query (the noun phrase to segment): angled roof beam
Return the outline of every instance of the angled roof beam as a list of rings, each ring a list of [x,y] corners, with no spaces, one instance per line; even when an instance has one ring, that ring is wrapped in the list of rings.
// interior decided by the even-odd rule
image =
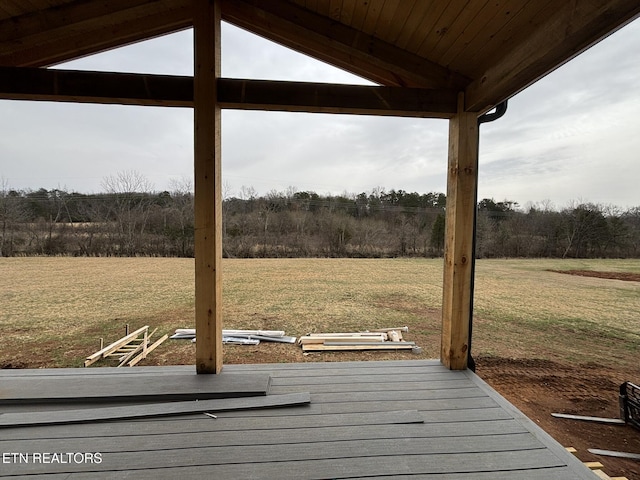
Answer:
[[[285,0],[224,0],[222,4],[222,16],[224,20],[290,48],[382,85],[448,89],[452,88],[460,90],[471,82],[467,78],[440,65],[432,62],[331,19],[314,13]]]
[[[465,103],[465,110],[483,113],[509,98],[579,54],[608,35],[631,21],[640,14],[640,3],[636,1],[622,0],[612,0],[607,2],[557,2],[557,11],[535,34],[506,52],[503,58],[496,62],[466,88]]]
[[[220,78],[218,82],[218,100],[222,108],[232,109],[357,114],[436,118],[451,118],[456,111],[456,92],[452,90],[442,90],[294,82],[230,79]],[[11,67],[0,67],[0,99],[13,99],[156,106],[193,107],[193,77],[177,76],[97,72]]]
[[[37,13],[9,19],[0,22],[0,65],[35,67],[50,66],[58,63],[107,50],[190,27],[192,23],[192,11],[190,2],[182,0],[164,0],[160,2],[150,3],[146,0],[115,0],[107,2],[96,2],[76,1],[53,7]]]

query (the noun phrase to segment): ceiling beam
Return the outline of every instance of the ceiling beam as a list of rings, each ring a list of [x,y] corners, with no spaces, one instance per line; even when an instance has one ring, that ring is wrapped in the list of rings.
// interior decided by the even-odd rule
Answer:
[[[588,48],[640,15],[640,2],[625,0],[611,0],[606,2],[590,1],[573,2],[565,1],[556,2],[557,10],[545,23],[523,42],[507,50],[505,55],[491,66],[466,88],[465,101],[465,110],[483,113],[509,98],[573,58]]]
[[[50,66],[87,55],[93,54],[190,27],[192,23],[192,11],[189,3],[182,0],[166,0],[149,2],[148,0],[116,0],[112,2],[74,1],[30,14],[4,20],[0,24],[0,65],[30,67]]]
[[[262,36],[277,43],[335,66],[382,85],[448,89],[463,89],[471,80],[440,65],[413,54],[339,22],[300,7],[286,0],[224,0],[222,4],[222,16],[224,20]]]
[[[34,68],[10,67],[0,67],[0,98],[6,99],[50,101],[81,103],[115,104],[151,106],[193,107],[193,77],[80,71]]]
[[[456,112],[457,91],[453,90],[443,90],[411,88],[349,85],[297,82],[228,79],[219,79],[219,100],[222,108],[249,110],[261,110],[345,114],[354,114],[433,118],[451,118]]]
[[[229,109],[375,115],[434,118],[450,118],[456,111],[456,92],[452,90],[442,90],[294,82],[232,79],[220,78],[218,82],[218,101],[221,107]],[[10,99],[150,106],[193,107],[193,77],[177,76],[79,71],[13,67],[0,67],[0,99]]]

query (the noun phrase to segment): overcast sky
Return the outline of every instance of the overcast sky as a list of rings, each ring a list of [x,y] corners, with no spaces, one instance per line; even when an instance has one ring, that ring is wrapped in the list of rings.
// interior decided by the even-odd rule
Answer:
[[[627,208],[640,205],[640,23],[638,19],[510,100],[506,116],[481,128],[479,198],[517,201],[522,206],[544,202],[560,208],[578,200]],[[448,121],[438,120],[294,113],[223,111],[223,178],[226,196],[239,196],[242,187],[253,187],[260,194],[294,188],[323,194],[358,193],[380,188],[420,192],[446,192],[447,137]],[[0,178],[13,189],[59,188],[86,193],[101,192],[104,177],[133,169],[146,177],[156,190],[170,189],[171,182],[193,179],[192,109],[72,104],[42,102],[0,101]],[[224,23],[222,34],[222,73],[224,77],[370,84],[359,78],[272,43]],[[192,75],[192,34],[189,30],[60,65],[61,68],[163,74]]]

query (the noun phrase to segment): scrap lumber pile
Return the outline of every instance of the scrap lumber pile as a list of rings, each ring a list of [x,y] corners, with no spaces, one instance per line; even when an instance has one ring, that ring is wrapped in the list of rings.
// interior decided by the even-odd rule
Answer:
[[[402,336],[403,332],[408,332],[408,327],[404,326],[405,327],[380,329],[371,331],[355,332],[323,333],[310,334],[300,337],[298,342],[301,346],[304,352],[332,351],[382,350],[417,350],[415,342],[405,341]]]
[[[257,345],[262,341],[284,343],[296,343],[296,337],[286,336],[284,331],[256,330],[234,330],[228,329],[222,330],[223,340],[223,344],[252,345]],[[196,334],[196,329],[176,329],[175,334],[168,338],[172,339],[190,339],[195,342]]]
[[[153,343],[151,343],[151,338],[157,330],[157,328],[150,333],[148,332],[149,326],[144,326],[94,353],[85,359],[84,366],[86,367],[102,359],[113,357],[117,357],[119,361],[118,368],[127,365],[131,367],[147,357],[147,355],[167,339],[169,335],[164,335]]]

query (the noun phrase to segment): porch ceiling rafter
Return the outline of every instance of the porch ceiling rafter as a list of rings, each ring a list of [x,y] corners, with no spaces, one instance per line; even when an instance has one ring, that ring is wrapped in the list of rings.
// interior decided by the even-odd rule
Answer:
[[[452,90],[441,90],[296,82],[232,79],[219,78],[218,82],[218,102],[222,108],[232,109],[356,114],[435,118],[450,118],[456,111],[456,92]],[[8,67],[0,67],[0,98],[9,99],[154,106],[193,107],[193,77],[140,74],[77,71],[51,69]]]
[[[7,65],[27,67],[37,67],[50,66],[70,60],[108,50],[187,28],[192,25],[192,13],[191,2],[183,0],[164,0],[151,3],[147,0],[115,0],[106,2],[71,2],[0,21],[0,65]]]
[[[327,17],[282,0],[223,0],[222,5],[222,14],[224,20],[290,48],[380,84],[394,86],[449,89],[461,89],[470,83],[469,79],[447,68]]]
[[[486,63],[489,67],[466,88],[465,110],[483,113],[496,105],[518,93],[525,88],[570,60],[588,48],[640,15],[640,2],[625,0],[611,0],[607,2],[555,2],[553,14],[538,28],[516,45],[504,50],[502,56]]]

